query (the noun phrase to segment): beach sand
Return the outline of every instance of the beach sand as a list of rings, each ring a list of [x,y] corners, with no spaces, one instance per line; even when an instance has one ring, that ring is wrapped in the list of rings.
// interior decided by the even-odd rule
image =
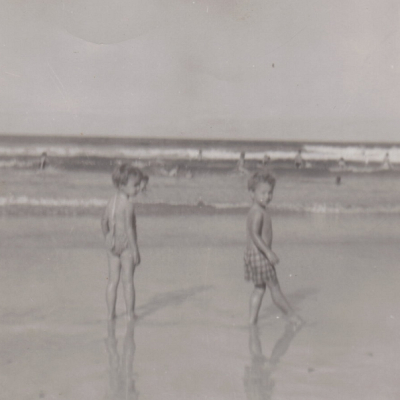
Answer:
[[[122,291],[118,299],[115,338],[106,321],[105,290],[107,279],[107,261],[103,246],[98,217],[21,217],[4,216],[0,225],[1,264],[0,273],[0,399],[38,399],[165,399],[211,399],[338,400],[398,400],[400,396],[398,377],[400,373],[399,302],[400,217],[393,215],[372,215],[283,214],[274,216],[274,247],[281,260],[277,270],[282,289],[306,322],[299,332],[290,331],[267,295],[262,306],[258,330],[249,330],[247,325],[249,296],[253,287],[243,279],[244,213],[227,215],[138,216],[139,241],[142,261],[135,274],[138,319],[133,330],[126,331]]]

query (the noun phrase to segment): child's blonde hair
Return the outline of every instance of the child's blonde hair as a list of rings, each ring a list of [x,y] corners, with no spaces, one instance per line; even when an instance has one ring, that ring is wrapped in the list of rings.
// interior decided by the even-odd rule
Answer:
[[[269,171],[268,170],[264,170],[262,171],[258,171],[256,172],[249,178],[248,183],[248,190],[253,192],[257,189],[256,188],[259,183],[268,183],[273,189],[276,183],[276,179],[274,175]]]
[[[129,177],[133,177],[137,178],[140,182],[144,180],[148,182],[148,176],[146,175],[138,168],[126,163],[116,165],[114,169],[112,175],[112,181],[115,187],[118,188],[122,185],[126,185],[128,183]]]

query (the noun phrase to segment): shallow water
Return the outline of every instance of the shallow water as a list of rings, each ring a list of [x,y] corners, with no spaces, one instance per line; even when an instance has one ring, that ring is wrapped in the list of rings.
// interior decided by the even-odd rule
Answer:
[[[1,263],[0,276],[0,352],[1,356],[0,373],[1,398],[36,399],[217,399],[302,399],[397,400],[400,396],[398,377],[400,373],[399,313],[399,217],[309,214],[305,215],[279,215],[274,218],[275,249],[280,257],[278,276],[285,294],[307,323],[296,333],[288,328],[267,295],[262,306],[258,330],[249,330],[246,324],[251,286],[243,280],[242,254],[244,243],[244,215],[217,216],[143,217],[138,219],[142,262],[135,274],[138,322],[127,329],[121,292],[117,307],[118,318],[114,330],[105,319],[104,293],[107,275],[106,258],[102,248],[99,220],[92,218],[3,218],[0,228]]]
[[[372,174],[341,173],[341,185],[336,184],[336,174],[325,171],[290,171],[276,170],[277,183],[274,193],[274,199],[270,206],[272,210],[287,212],[289,211],[328,214],[356,214],[383,213],[400,214],[400,184],[399,173],[395,171],[384,171]],[[26,207],[24,215],[31,214],[44,215],[68,212],[72,214],[79,209],[87,214],[101,213],[107,201],[112,195],[114,190],[109,173],[77,171],[77,172],[54,170],[42,172],[25,170],[8,170],[0,177],[0,212],[8,215],[13,207]],[[185,205],[195,207],[199,204],[213,205],[217,210],[227,210],[237,207],[245,208],[251,203],[247,187],[248,176],[232,172],[228,174],[219,174],[215,173],[194,175],[190,178],[151,175],[147,192],[135,198],[138,203],[146,205]],[[13,214],[19,214],[17,209]]]

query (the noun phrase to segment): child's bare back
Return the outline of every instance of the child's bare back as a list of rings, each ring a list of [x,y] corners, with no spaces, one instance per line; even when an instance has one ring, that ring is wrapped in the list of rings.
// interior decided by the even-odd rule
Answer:
[[[116,193],[110,200],[107,205],[104,217],[108,226],[108,231],[105,238],[107,248],[113,255],[120,256],[125,251],[130,251],[129,246],[128,231],[133,228],[136,232],[136,228],[133,203],[127,197]]]
[[[115,194],[110,200],[107,205],[101,223],[102,229],[107,249],[109,269],[109,275],[106,295],[109,319],[115,318],[115,313],[117,294],[117,290],[120,278],[122,276],[128,319],[134,319],[135,291],[133,283],[133,277],[135,268],[140,262],[140,257],[137,240],[136,219],[134,208],[133,198],[146,186],[148,179],[139,169],[127,164],[121,164],[116,167],[113,173],[113,183],[117,190]]]

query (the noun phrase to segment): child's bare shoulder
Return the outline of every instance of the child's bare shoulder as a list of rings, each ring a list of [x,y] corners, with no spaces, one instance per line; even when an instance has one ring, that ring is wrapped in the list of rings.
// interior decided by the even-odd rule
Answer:
[[[265,220],[270,220],[270,214],[268,209],[267,208],[263,209],[255,205],[253,205],[250,209],[247,217],[248,221],[252,221],[257,220],[261,221],[261,222]]]
[[[248,212],[247,219],[250,220],[259,219],[263,218],[263,211],[258,206],[254,205],[252,205]]]

